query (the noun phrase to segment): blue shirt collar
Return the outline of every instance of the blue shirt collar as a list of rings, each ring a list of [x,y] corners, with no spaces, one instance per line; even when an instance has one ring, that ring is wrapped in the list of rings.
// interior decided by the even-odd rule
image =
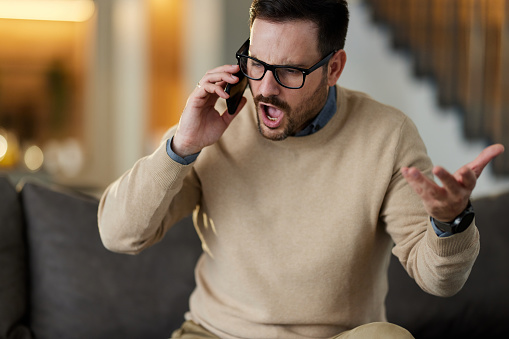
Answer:
[[[336,99],[336,86],[331,86],[329,89],[328,97],[326,102],[324,106],[317,116],[313,120],[309,125],[302,130],[295,134],[295,137],[307,136],[317,132],[322,128],[329,122],[336,112],[337,108]]]

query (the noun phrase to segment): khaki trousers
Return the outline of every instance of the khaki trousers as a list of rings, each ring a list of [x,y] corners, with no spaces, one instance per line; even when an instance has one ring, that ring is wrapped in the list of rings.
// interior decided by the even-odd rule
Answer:
[[[335,336],[330,339],[414,339],[414,337],[405,329],[399,326],[389,323],[377,322],[363,325]],[[181,328],[173,332],[171,339],[219,339],[219,338],[198,325],[191,321],[186,321]]]

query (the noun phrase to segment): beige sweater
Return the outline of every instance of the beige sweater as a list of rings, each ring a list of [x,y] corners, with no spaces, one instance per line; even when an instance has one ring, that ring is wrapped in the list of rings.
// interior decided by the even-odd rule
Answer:
[[[204,250],[196,268],[197,287],[191,297],[189,317],[222,338],[326,338],[365,323],[386,320],[384,302],[388,290],[387,271],[391,249],[411,276],[427,292],[442,296],[453,295],[464,285],[479,250],[479,234],[474,224],[463,233],[447,238],[438,238],[432,229],[419,197],[411,189],[399,172],[402,166],[417,166],[430,175],[432,165],[415,127],[405,115],[393,108],[380,104],[367,95],[338,87],[338,110],[330,122],[319,132],[305,137],[291,137],[278,143],[264,139],[257,130],[252,98],[216,145],[205,148],[193,165],[184,166],[172,161],[165,151],[166,139],[152,155],[138,161],[134,167],[110,186],[101,200],[99,215],[101,237],[106,247],[117,252],[136,253],[158,241],[175,222],[194,211],[194,219]]]

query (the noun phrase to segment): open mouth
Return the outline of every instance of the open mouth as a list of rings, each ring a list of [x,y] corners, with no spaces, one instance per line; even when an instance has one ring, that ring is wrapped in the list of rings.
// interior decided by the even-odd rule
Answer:
[[[270,128],[276,128],[280,126],[283,118],[284,116],[284,112],[280,109],[274,106],[268,105],[264,103],[260,103],[260,111],[264,114],[261,114],[265,125]]]

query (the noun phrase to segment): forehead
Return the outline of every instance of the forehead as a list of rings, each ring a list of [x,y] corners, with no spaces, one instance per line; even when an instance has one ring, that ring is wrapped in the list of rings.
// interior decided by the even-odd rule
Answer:
[[[251,38],[250,54],[256,58],[272,64],[292,64],[309,65],[315,63],[320,56],[318,49],[318,29],[316,24],[307,20],[296,20],[281,22],[275,22],[262,19],[255,19],[251,28],[250,40]]]

